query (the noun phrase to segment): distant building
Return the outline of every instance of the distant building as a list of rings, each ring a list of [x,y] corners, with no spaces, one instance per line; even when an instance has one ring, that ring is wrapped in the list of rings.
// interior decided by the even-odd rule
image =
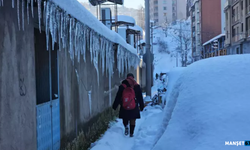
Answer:
[[[190,11],[192,19],[191,18],[192,23],[191,27],[192,35],[192,55],[195,61],[201,59],[202,57],[202,48],[203,44],[211,39],[216,36],[221,34],[221,0],[193,0],[192,3],[191,7],[191,11]]]
[[[225,18],[226,22],[225,33],[226,35],[225,46],[227,50],[227,54],[237,54],[250,53],[250,1],[248,0],[226,0],[225,4],[224,5]]]
[[[186,17],[186,1],[180,0],[150,0],[150,19],[155,21],[155,24],[160,26],[164,26],[168,23],[170,23],[174,22],[179,19],[185,19]]]

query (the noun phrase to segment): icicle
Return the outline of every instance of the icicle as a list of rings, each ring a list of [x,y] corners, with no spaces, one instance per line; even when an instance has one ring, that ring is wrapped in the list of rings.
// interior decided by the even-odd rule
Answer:
[[[55,14],[54,16],[55,12],[55,6],[52,2],[50,10],[50,15],[49,13],[50,17],[50,20],[49,25],[52,41],[52,50],[54,50],[54,45],[55,37],[54,33],[56,32],[54,32],[55,28],[54,30],[55,25],[54,27]]]
[[[105,47],[106,41],[102,40],[102,44],[101,48],[102,50],[100,51],[102,51],[101,55],[102,59],[102,75],[104,75],[105,67]]]
[[[44,5],[43,16],[43,24],[46,25],[46,4],[47,6],[46,1],[44,1]],[[29,0],[29,1],[30,1],[31,0]]]
[[[109,42],[107,42],[106,47],[106,75],[108,75],[109,63]]]
[[[83,41],[83,53],[82,51],[83,55],[84,62],[86,62],[86,53],[87,43],[86,45],[87,41],[86,43],[87,39],[87,32],[88,34],[87,27],[86,26],[82,27],[84,28]]]
[[[71,60],[74,60],[74,30],[73,32],[74,26],[74,19],[72,18],[70,18],[70,32],[69,30],[70,34],[70,51],[69,49]],[[74,61],[73,62],[74,64]]]
[[[27,3],[27,21],[29,25],[29,6],[30,0],[28,0]]]
[[[41,18],[42,14],[41,5],[42,1],[40,0],[38,0],[37,4],[38,2],[38,14],[39,26],[40,34],[41,32],[41,20],[42,16]],[[33,6],[32,5],[32,7],[33,7]]]
[[[61,22],[58,20],[60,19],[60,15],[59,13],[59,19],[58,17],[59,10],[55,8],[54,10],[54,14],[53,18],[54,16],[53,23],[53,30],[54,28],[53,32],[54,31],[53,35],[54,33],[54,38],[52,42],[53,42],[53,46],[55,43],[58,43],[58,24]],[[54,47],[53,48],[54,50]]]
[[[98,52],[95,52],[94,57],[94,65],[97,73],[97,77],[98,87],[99,85],[99,75],[98,62]]]
[[[61,14],[59,10],[57,10],[57,17],[56,15],[57,21],[57,26],[58,24],[57,29],[57,30],[58,36],[57,34],[58,40],[59,50],[61,50]]]
[[[117,67],[119,76],[120,78],[120,62],[119,58],[120,52],[120,45],[118,45],[117,54],[116,58],[117,56]]]
[[[92,56],[93,58],[92,54],[93,50],[93,45],[92,47],[93,43],[92,44],[93,40],[93,32],[91,30],[90,35],[90,49],[91,61],[92,63]]]
[[[18,23],[18,27],[20,31],[20,18],[19,5],[19,0],[17,0],[17,11]]]
[[[92,113],[92,102],[91,95],[91,91],[92,90],[88,91],[88,97],[89,103],[89,107],[90,111],[89,109],[90,112],[90,116]]]
[[[24,32],[24,7],[25,9],[24,5],[25,7],[24,3],[25,4],[24,0],[22,0],[22,28]]]
[[[34,17],[34,10],[33,9],[34,5],[34,1],[32,0],[31,1],[31,9],[33,19]]]
[[[61,13],[61,25],[60,23],[61,27],[61,38],[62,44],[62,48],[66,48],[64,46],[64,34],[65,36],[64,31],[64,25],[66,21],[65,22],[65,17],[64,13]]]
[[[50,6],[51,4],[48,0],[46,8],[46,40],[47,50],[49,50],[49,34],[50,20]]]
[[[14,6],[15,0],[12,0],[12,8],[14,8]]]

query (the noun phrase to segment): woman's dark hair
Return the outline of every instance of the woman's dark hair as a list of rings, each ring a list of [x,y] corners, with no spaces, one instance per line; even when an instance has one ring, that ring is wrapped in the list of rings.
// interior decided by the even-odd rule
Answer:
[[[133,77],[134,79],[134,75],[132,73],[128,73],[127,75],[127,79],[129,77]]]

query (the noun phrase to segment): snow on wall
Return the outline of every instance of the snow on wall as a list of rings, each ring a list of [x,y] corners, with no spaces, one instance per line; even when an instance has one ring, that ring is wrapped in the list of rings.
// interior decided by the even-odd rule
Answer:
[[[118,43],[118,52],[117,57],[122,66],[121,65],[119,69],[120,73],[124,73],[124,65],[127,69],[131,67],[136,68],[139,63],[139,59],[137,55],[136,51],[131,45],[127,44],[125,40],[118,34],[114,31],[110,30],[98,20],[77,1],[75,0],[50,0],[42,2],[42,0],[35,0],[38,4],[38,9],[39,29],[41,33],[41,25],[43,20],[45,26],[46,38],[47,49],[49,49],[49,37],[51,34],[52,40],[52,50],[54,48],[54,44],[58,43],[60,49],[68,49],[71,59],[74,64],[74,59],[80,60],[81,54],[85,62],[85,58],[86,50],[90,50],[91,61],[94,65],[98,74],[99,74],[98,65],[98,60],[99,55],[101,56],[102,70],[103,75],[106,67],[107,73],[112,76],[113,72],[114,60],[114,52],[113,47],[114,43]],[[27,18],[29,18],[29,4],[34,5],[34,0],[21,0],[21,6],[20,4],[20,0],[18,0],[16,5],[17,9],[18,27],[20,31],[21,26],[20,13],[20,5],[21,9],[22,28],[24,31],[24,25],[25,9],[27,9]],[[31,7],[32,18],[34,16],[34,12],[33,7]],[[12,7],[15,8],[15,2],[16,1],[12,0]],[[0,6],[4,6],[3,4],[3,0],[0,0]],[[44,10],[42,13],[42,4],[44,6]],[[129,57],[130,61],[127,61]],[[25,3],[27,5],[25,8]],[[97,80],[99,81],[99,76]]]

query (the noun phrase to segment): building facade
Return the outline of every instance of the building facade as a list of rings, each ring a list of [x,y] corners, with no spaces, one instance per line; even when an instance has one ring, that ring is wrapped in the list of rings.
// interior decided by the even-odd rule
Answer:
[[[221,34],[221,0],[212,0],[214,1],[208,0],[193,0],[191,8],[191,14],[192,20],[191,18],[192,24],[191,30],[192,38],[192,55],[195,61],[196,61],[202,58],[202,45],[214,37],[220,34]]]
[[[155,24],[160,26],[164,26],[168,23],[170,23],[174,22],[179,19],[185,19],[186,17],[186,1],[183,2],[183,0],[150,0],[150,19],[155,21]]]
[[[226,32],[225,46],[227,49],[227,54],[237,54],[250,53],[250,0],[227,0],[224,6],[225,17],[226,21],[225,34]]]

